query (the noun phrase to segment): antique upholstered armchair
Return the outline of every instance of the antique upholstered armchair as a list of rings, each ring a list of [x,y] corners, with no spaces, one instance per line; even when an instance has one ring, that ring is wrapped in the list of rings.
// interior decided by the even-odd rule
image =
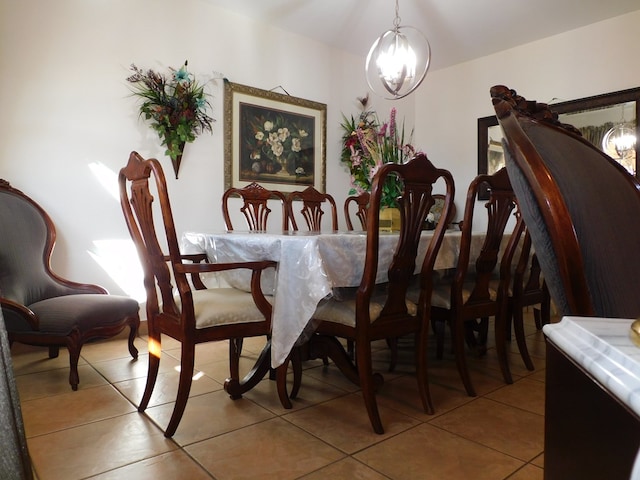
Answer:
[[[89,341],[115,336],[126,327],[130,328],[128,345],[131,356],[136,359],[139,353],[133,343],[139,327],[138,302],[126,296],[109,295],[104,288],[97,285],[76,283],[56,275],[50,268],[50,259],[56,240],[56,231],[50,216],[33,200],[4,180],[0,180],[0,222],[2,233],[0,237],[0,301],[10,342],[49,347],[49,358],[58,357],[60,347],[67,347],[70,358],[70,369],[69,382],[73,390],[77,390],[79,382],[78,363],[82,346]]]

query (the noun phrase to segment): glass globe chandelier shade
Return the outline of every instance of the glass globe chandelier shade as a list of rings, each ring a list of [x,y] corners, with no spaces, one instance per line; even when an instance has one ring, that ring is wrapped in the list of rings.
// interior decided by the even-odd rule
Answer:
[[[625,159],[631,157],[635,151],[636,139],[635,130],[626,124],[618,124],[608,131],[603,138],[602,145],[603,152],[615,152],[620,159]]]
[[[400,19],[398,15],[398,5],[396,1],[396,16],[394,22],[394,28],[383,33],[373,44],[367,56],[365,70],[367,82],[373,92],[387,99],[397,99],[405,97],[415,90],[423,81],[428,70],[431,57],[431,52],[429,42],[421,32],[411,26],[400,26]]]

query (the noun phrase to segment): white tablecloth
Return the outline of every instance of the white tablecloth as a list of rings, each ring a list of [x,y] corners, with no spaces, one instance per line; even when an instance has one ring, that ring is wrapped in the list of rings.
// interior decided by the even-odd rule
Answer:
[[[364,263],[366,236],[364,232],[323,233],[305,232],[293,232],[282,234],[255,232],[234,232],[215,234],[187,232],[182,237],[182,253],[206,253],[211,262],[229,262],[271,260],[279,263],[276,275],[264,275],[262,287],[265,294],[273,294],[272,335],[272,365],[275,367],[283,363],[291,349],[304,332],[319,302],[332,293],[333,288],[356,286],[360,284]],[[436,270],[456,267],[460,241],[460,231],[447,231],[435,265]],[[380,254],[377,282],[384,282],[397,240],[397,234],[382,234],[380,238]],[[250,291],[247,272],[225,276],[225,280],[233,286]],[[425,230],[422,237],[417,265],[419,270],[433,232]],[[479,240],[472,248],[478,250],[481,246]]]

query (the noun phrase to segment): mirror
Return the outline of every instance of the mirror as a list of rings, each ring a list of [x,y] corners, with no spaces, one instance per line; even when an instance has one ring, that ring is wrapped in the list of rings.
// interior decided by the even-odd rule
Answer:
[[[640,116],[640,87],[631,89],[574,100],[556,103],[549,103],[550,108],[558,113],[560,122],[571,124],[580,130],[585,138],[623,165],[633,176],[640,178],[636,161],[640,147],[640,142],[636,141],[634,146],[616,144],[610,139],[617,134],[604,137],[616,127],[626,126],[624,132],[627,141],[632,135],[637,139],[640,135],[638,120]],[[504,165],[504,154],[502,148],[502,131],[495,116],[478,118],[478,174],[485,173],[492,174]],[[478,193],[478,200],[488,200],[488,191],[484,189]]]

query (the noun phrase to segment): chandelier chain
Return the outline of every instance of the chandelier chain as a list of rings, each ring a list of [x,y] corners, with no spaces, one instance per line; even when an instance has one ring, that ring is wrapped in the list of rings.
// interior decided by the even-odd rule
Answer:
[[[401,19],[399,15],[399,0],[396,0],[395,5],[395,16],[393,24],[394,24],[395,30],[396,30],[400,27],[401,21]]]

